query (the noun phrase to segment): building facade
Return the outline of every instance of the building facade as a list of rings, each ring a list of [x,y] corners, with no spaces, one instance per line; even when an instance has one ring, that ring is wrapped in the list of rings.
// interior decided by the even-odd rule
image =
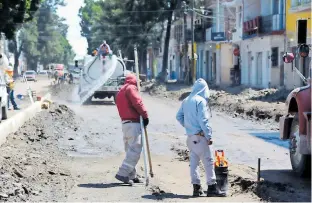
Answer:
[[[311,12],[311,0],[286,0],[286,23],[287,21],[286,28],[286,40],[287,52],[291,52],[296,53],[300,41],[305,40],[307,45],[311,45],[311,17],[312,19]],[[285,64],[285,85],[287,89],[291,89],[303,85],[302,81],[297,74],[292,71],[291,64]],[[309,77],[309,69],[311,66],[311,50],[309,56],[310,57],[302,58],[298,57],[294,64],[300,71],[305,77]],[[298,36],[299,31],[298,27],[299,23],[303,23],[303,30],[300,30],[300,33],[306,34],[306,36],[302,35],[302,37]]]
[[[233,65],[237,68],[240,73],[240,83],[244,85],[256,88],[264,88],[284,86],[284,64],[282,59],[285,49],[285,0],[237,0],[229,3],[226,5],[236,9],[235,10],[236,15],[235,26],[233,30],[233,48],[239,49],[239,56],[234,56]]]

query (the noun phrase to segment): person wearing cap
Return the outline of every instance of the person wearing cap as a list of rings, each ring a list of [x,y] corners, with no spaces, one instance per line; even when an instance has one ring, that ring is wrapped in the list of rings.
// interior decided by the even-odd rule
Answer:
[[[13,68],[10,64],[5,72],[5,78],[6,86],[8,95],[8,99],[7,106],[8,104],[8,109],[10,109],[10,100],[13,106],[14,110],[20,110],[20,109],[17,105],[15,101],[14,94],[14,87],[13,72]]]
[[[198,172],[198,168],[200,159],[203,163],[206,175],[206,182],[208,186],[207,196],[224,196],[217,187],[216,180],[216,175],[214,169],[214,158],[212,150],[212,129],[209,123],[208,100],[210,93],[208,85],[204,79],[200,78],[194,84],[192,91],[188,97],[184,99],[180,108],[177,113],[176,118],[179,123],[186,129],[187,139],[187,146],[190,151],[190,170],[191,182],[193,185],[193,197],[199,196],[203,194]]]

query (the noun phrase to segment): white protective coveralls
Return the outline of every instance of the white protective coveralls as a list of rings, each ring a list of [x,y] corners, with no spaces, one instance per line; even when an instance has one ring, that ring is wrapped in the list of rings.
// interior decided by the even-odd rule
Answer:
[[[183,127],[185,127],[187,136],[187,145],[190,151],[190,170],[191,180],[192,184],[200,185],[200,181],[198,171],[199,161],[201,160],[204,165],[206,176],[207,185],[214,185],[216,182],[216,177],[214,169],[214,159],[212,149],[212,145],[208,145],[208,140],[211,140],[212,130],[208,122],[210,114],[208,112],[208,99],[210,95],[209,88],[205,80],[200,78],[195,83],[193,87],[192,91],[188,97],[184,99],[180,108],[176,116],[176,118]]]

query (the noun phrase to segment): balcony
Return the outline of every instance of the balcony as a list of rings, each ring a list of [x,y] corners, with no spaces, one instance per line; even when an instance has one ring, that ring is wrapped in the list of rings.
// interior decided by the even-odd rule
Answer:
[[[246,39],[254,37],[260,35],[268,35],[281,34],[284,32],[285,28],[285,21],[284,23],[285,15],[283,14],[274,14],[276,15],[260,16],[259,16],[251,20],[243,22],[243,39]]]
[[[285,29],[285,22],[284,24],[285,15],[283,14],[274,14],[276,15],[261,16],[260,21],[259,33],[262,34],[282,34]]]
[[[311,4],[312,0],[291,0],[291,9],[290,7],[289,12],[293,13],[298,12],[306,11],[311,10]]]
[[[258,35],[259,33],[260,19],[261,17],[259,16],[255,18],[244,22],[243,25],[243,39],[246,39],[254,37]]]

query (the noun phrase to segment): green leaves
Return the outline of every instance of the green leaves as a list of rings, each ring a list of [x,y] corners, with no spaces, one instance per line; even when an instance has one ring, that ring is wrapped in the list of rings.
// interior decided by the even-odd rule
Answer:
[[[0,32],[3,32],[8,39],[10,39],[14,38],[14,37],[16,30],[20,28],[24,22],[31,20],[33,16],[35,11],[37,10],[39,6],[40,0],[1,0],[0,3]]]
[[[19,39],[20,43],[24,42],[23,51],[29,63],[28,67],[36,65],[38,61],[45,66],[50,63],[62,63],[66,65],[72,61],[74,57],[74,54],[71,46],[66,38],[68,27],[68,25],[64,24],[64,19],[59,17],[56,13],[57,7],[64,4],[63,0],[44,0],[41,5],[32,22],[26,23],[21,31]]]
[[[151,29],[166,18],[163,18],[165,12],[163,9],[164,5],[164,1],[154,0],[107,0],[103,1],[85,0],[85,6],[80,9],[79,15],[81,19],[81,23],[80,23],[82,30],[80,34],[86,38],[89,46],[88,51],[89,54],[105,39],[110,45],[115,52],[119,49],[123,49],[123,52],[129,57],[131,57],[133,53],[133,46],[137,45],[140,50],[144,50],[151,41],[156,41],[156,39],[160,37],[161,32]],[[129,54],[126,54],[128,49]]]

